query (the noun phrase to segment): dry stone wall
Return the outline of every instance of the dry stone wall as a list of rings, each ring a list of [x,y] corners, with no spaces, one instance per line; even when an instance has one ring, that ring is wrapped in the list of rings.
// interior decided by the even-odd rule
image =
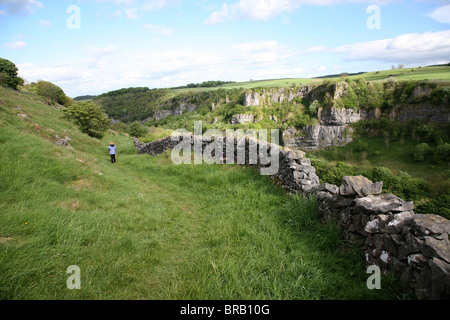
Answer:
[[[418,299],[450,299],[450,221],[440,216],[434,215],[414,214],[414,202],[407,202],[397,196],[383,193],[383,182],[373,182],[362,176],[352,177],[344,177],[340,186],[320,182],[315,169],[303,151],[293,150],[264,142],[265,149],[261,149],[263,143],[251,138],[241,140],[234,138],[233,143],[235,152],[234,157],[237,161],[237,147],[245,143],[246,155],[245,164],[258,168],[264,167],[260,163],[251,161],[248,150],[252,143],[258,145],[258,152],[266,149],[269,153],[276,147],[279,151],[279,170],[270,178],[276,183],[282,186],[288,193],[297,193],[318,197],[320,201],[319,211],[324,221],[335,221],[344,231],[344,237],[364,250],[368,265],[377,265],[386,274],[393,273],[414,291]],[[169,137],[151,143],[145,144],[134,138],[134,144],[140,154],[158,155],[177,146],[180,142]],[[202,151],[206,150],[208,146],[215,139],[207,139],[187,134],[193,146],[195,140],[201,139]]]

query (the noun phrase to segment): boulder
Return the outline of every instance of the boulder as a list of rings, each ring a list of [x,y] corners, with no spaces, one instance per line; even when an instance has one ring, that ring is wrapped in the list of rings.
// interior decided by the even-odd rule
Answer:
[[[355,206],[360,209],[365,211],[370,214],[383,214],[389,212],[399,212],[410,211],[414,209],[414,205],[413,202],[406,202],[402,199],[396,196],[388,194],[384,194],[382,195],[370,195],[366,197],[356,199]]]
[[[450,243],[447,239],[446,241],[442,240],[436,240],[435,238],[426,236],[423,243],[422,252],[427,256],[431,258],[436,257],[448,263],[450,263]]]
[[[403,212],[396,214],[394,214],[394,219],[388,223],[388,228],[389,232],[393,234],[402,232],[403,228],[412,224],[413,222],[414,216],[414,212],[412,211],[406,211],[408,212]]]
[[[432,214],[416,214],[412,224],[412,228],[417,236],[431,236],[443,238],[448,238],[448,234],[450,234],[450,220],[445,219],[444,217]]]
[[[363,195],[361,196],[377,195],[382,194],[383,186],[383,182],[381,181],[382,182],[378,182],[371,184],[373,185],[362,187],[360,191],[360,193]]]
[[[319,191],[323,191],[328,192],[332,194],[336,194],[339,193],[339,187],[336,186],[336,185],[325,183],[321,183],[319,187]]]
[[[345,196],[357,194],[361,196],[363,196],[362,192],[360,191],[363,189],[368,190],[372,188],[373,182],[366,178],[367,177],[359,176],[346,176],[342,178],[342,183],[340,187],[340,194]]]

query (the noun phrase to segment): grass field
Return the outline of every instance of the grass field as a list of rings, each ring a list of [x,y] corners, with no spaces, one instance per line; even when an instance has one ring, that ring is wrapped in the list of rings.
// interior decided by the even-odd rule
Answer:
[[[349,247],[341,239],[341,233],[334,226],[320,223],[317,214],[317,202],[299,197],[288,197],[268,179],[250,168],[218,165],[174,166],[168,153],[155,157],[137,155],[128,135],[110,131],[103,140],[97,140],[80,133],[76,127],[60,118],[60,111],[44,104],[38,97],[0,88],[0,270],[0,299],[152,299],[180,300],[185,299],[278,299],[282,300],[327,299],[407,299],[412,297],[395,279],[383,277],[381,290],[368,290],[366,286],[367,275],[362,253]],[[65,271],[74,264],[81,269],[81,290],[69,290],[65,284],[69,276]],[[110,165],[106,148],[111,139],[119,146],[118,164]],[[71,140],[69,146],[61,147],[54,143],[67,135]]]
[[[401,69],[389,70],[369,72],[359,75],[346,77],[355,80],[363,78],[368,81],[386,81],[391,76],[395,77],[396,80],[422,80],[426,79],[432,81],[444,83],[450,83],[450,66],[436,66],[432,67],[408,68]],[[257,80],[245,82],[230,83],[219,87],[209,88],[171,89],[173,93],[196,92],[219,89],[236,89],[240,88],[244,89],[261,88],[286,87],[308,85],[319,83],[327,79],[333,80],[342,79],[339,77],[332,78],[296,78],[264,80]]]

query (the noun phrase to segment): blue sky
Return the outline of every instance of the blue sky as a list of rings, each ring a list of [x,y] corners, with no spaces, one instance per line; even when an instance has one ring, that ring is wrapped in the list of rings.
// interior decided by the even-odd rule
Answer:
[[[19,67],[19,74],[28,81],[46,80],[57,84],[70,96],[97,94],[126,87],[141,86],[156,88],[170,87],[212,80],[235,81],[281,78],[306,78],[336,73],[383,70],[399,64],[411,67],[450,62],[450,1],[404,0],[373,0],[369,1],[349,0],[196,0],[192,1],[180,0],[0,0],[0,57],[13,61]]]

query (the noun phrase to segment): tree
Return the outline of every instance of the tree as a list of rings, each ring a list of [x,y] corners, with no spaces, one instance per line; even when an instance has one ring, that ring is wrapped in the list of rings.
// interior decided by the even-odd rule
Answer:
[[[22,78],[18,77],[18,70],[15,64],[8,60],[1,58],[0,59],[0,85],[6,87],[16,90],[18,89],[18,87],[23,85],[24,81]]]
[[[82,132],[87,134],[92,137],[101,138],[103,137],[103,132],[107,131],[110,127],[110,121],[107,116],[103,109],[94,102],[86,102],[82,101],[72,105],[62,111],[64,118],[73,122],[78,125]]]

